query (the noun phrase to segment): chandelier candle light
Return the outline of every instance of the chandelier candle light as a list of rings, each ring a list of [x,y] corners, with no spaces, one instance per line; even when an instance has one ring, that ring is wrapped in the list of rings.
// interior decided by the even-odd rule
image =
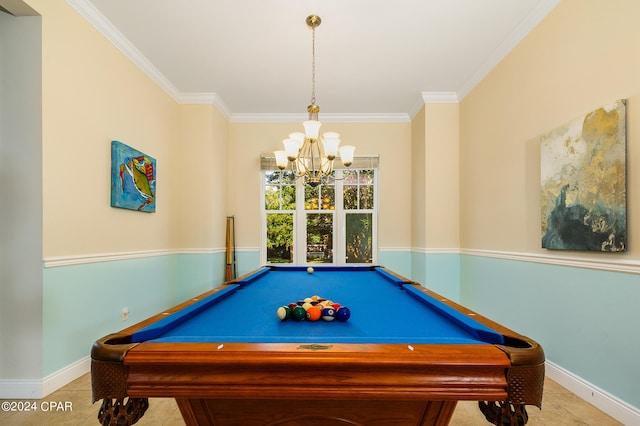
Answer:
[[[316,103],[315,94],[315,30],[321,23],[320,17],[316,15],[311,15],[306,18],[307,25],[312,31],[312,88],[311,103],[307,108],[309,119],[303,123],[305,133],[299,132],[289,134],[289,138],[283,140],[284,150],[274,152],[278,169],[284,170],[289,166],[295,177],[303,177],[306,184],[315,187],[333,173],[333,162],[339,153],[344,166],[349,167],[353,162],[355,146],[340,146],[340,137],[338,133],[332,132],[325,132],[320,139],[319,131],[321,124],[318,120],[320,108]]]

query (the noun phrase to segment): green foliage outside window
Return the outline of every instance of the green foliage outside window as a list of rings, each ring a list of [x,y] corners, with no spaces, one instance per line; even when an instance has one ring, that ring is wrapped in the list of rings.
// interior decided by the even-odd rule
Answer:
[[[289,213],[269,213],[267,217],[267,263],[293,263],[293,214]]]
[[[372,263],[372,213],[350,213],[346,215],[346,263]]]

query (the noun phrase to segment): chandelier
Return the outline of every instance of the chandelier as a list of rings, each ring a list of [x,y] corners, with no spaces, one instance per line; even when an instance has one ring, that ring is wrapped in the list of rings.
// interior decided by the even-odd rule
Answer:
[[[316,103],[315,94],[315,30],[321,23],[320,17],[316,15],[311,15],[306,18],[306,24],[312,31],[312,82],[311,103],[307,108],[309,116],[307,121],[303,122],[304,133],[300,132],[291,133],[288,138],[283,140],[284,150],[274,151],[277,167],[282,171],[288,167],[296,178],[304,178],[305,184],[315,187],[332,175],[334,161],[339,154],[344,167],[349,167],[353,162],[354,146],[340,146],[340,134],[333,132],[325,132],[320,138],[319,131],[321,124],[318,120],[320,108]]]

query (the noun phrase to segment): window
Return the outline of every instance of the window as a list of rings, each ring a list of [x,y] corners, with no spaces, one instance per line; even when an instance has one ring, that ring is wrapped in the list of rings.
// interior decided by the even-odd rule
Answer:
[[[377,205],[376,184],[377,170],[373,168],[363,169],[335,170],[333,178],[328,182],[313,187],[303,184],[302,179],[295,179],[290,172],[283,172],[267,169],[263,170],[264,184],[263,240],[262,259],[265,264],[281,263],[300,264],[363,264],[377,262]]]
[[[345,233],[346,263],[373,263],[373,232],[374,204],[375,199],[374,194],[375,175],[374,170],[349,170],[344,172],[344,184],[343,191],[345,222]]]
[[[293,263],[293,258],[294,215],[296,207],[296,190],[295,179],[291,173],[267,172],[264,175],[264,207],[266,214],[266,263]]]

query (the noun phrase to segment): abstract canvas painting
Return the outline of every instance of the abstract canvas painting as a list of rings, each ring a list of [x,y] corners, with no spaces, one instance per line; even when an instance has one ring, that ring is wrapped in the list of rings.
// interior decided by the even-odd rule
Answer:
[[[145,212],[155,212],[156,184],[156,160],[149,156],[118,141],[112,141],[111,150],[112,159],[111,174],[111,206],[114,207],[135,210]]]
[[[627,248],[626,201],[626,101],[620,100],[604,106],[548,132],[541,137],[541,183],[542,247],[547,249],[586,250],[609,252],[623,252]]]

